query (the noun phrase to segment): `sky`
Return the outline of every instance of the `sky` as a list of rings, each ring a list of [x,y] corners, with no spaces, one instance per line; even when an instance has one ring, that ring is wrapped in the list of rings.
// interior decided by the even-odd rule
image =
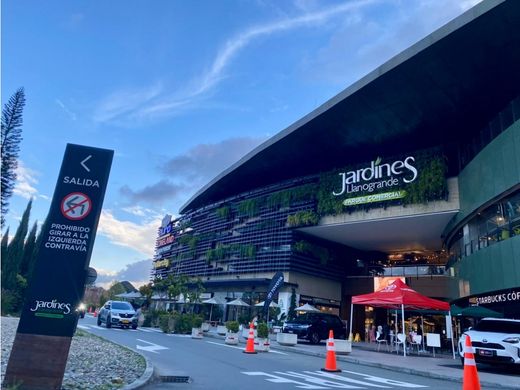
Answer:
[[[157,229],[165,213],[177,216],[181,206],[204,185],[257,146],[309,113],[388,60],[476,4],[477,0],[112,0],[1,0],[1,107],[21,87],[25,89],[26,100],[17,184],[5,222],[13,235],[28,201],[32,198],[31,224],[43,221],[48,212],[66,145],[70,143],[114,150],[114,158],[90,264],[98,273],[97,285],[107,287],[115,280],[129,280],[137,287],[149,281]]]

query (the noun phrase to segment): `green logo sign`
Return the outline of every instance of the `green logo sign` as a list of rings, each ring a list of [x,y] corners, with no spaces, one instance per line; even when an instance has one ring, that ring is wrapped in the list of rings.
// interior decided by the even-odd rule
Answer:
[[[342,202],[344,206],[351,206],[370,203],[385,201],[399,199],[404,198],[408,193],[404,190],[395,191],[369,195],[351,198],[346,199]]]

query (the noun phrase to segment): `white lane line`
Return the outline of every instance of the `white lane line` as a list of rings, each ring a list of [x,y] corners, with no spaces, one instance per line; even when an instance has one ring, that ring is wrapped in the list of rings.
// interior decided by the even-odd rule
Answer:
[[[242,350],[244,350],[244,347],[239,347],[231,345],[214,342],[210,341],[205,341],[208,343],[220,346],[237,349]],[[274,353],[278,354],[287,355],[287,354],[282,352],[270,350],[268,353]]]
[[[78,324],[77,326],[78,328],[87,330],[91,328],[89,326],[81,325]]]

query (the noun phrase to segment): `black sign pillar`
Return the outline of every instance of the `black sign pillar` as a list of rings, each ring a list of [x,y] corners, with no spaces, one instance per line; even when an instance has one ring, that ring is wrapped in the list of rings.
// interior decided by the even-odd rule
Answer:
[[[23,309],[7,368],[3,386],[16,386],[20,389],[60,389],[68,356],[72,336],[75,330],[78,314],[75,310],[82,298],[95,236],[99,220],[113,156],[113,151],[77,145],[68,144],[64,156],[47,220],[42,229],[43,234],[28,297]]]

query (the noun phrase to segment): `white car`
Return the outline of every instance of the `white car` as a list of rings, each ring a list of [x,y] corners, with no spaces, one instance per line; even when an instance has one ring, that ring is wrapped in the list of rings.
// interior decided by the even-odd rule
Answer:
[[[138,315],[130,303],[123,301],[107,301],[99,311],[97,319],[97,325],[100,326],[104,322],[107,328],[111,328],[113,326],[118,326],[125,328],[132,327],[132,329],[136,329],[138,325]]]
[[[484,318],[474,327],[464,333],[459,340],[459,352],[461,360],[464,365],[464,350],[466,335],[470,336],[471,342],[473,349],[476,363],[497,364],[518,364],[520,368],[520,320],[495,318]]]

